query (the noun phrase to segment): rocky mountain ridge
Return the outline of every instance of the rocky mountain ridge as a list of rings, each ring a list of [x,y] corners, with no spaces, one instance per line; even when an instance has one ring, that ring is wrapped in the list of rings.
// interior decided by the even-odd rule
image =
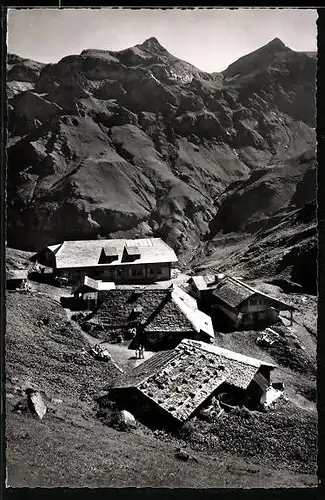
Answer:
[[[236,181],[246,181],[255,172],[315,148],[315,105],[314,100],[316,56],[292,51],[276,39],[260,49],[232,64],[222,73],[206,73],[170,54],[154,37],[142,44],[117,52],[90,49],[62,59],[56,64],[43,65],[8,54],[8,190],[8,218],[7,239],[10,246],[32,250],[64,239],[130,236],[161,236],[179,252],[193,248],[209,231],[218,209],[219,199],[226,188]]]

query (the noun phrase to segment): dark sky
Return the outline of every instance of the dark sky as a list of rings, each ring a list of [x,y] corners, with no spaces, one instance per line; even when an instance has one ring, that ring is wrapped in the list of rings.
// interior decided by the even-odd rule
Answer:
[[[273,9],[269,8],[257,9],[252,8],[232,10],[226,9],[192,9],[187,10],[171,9],[167,10],[151,9],[141,9],[137,10],[104,8],[98,9],[57,9],[34,8],[21,10],[9,9],[7,42],[8,52],[43,62],[56,62],[66,55],[77,54],[88,48],[119,50],[136,45],[153,36],[172,54],[195,65],[200,69],[211,72],[221,71],[240,57],[264,45],[277,36],[291,49],[299,51],[317,51],[316,33],[317,10],[313,9]]]

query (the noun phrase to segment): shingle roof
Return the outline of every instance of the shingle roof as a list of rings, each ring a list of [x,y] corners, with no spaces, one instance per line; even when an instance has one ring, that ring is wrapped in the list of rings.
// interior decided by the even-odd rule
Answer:
[[[75,268],[126,265],[130,265],[130,262],[122,262],[123,252],[125,247],[129,247],[133,248],[137,246],[141,255],[135,264],[145,264],[171,262],[176,262],[177,258],[175,252],[161,238],[148,238],[133,240],[123,239],[101,240],[90,240],[68,241],[63,242],[55,256],[56,260],[56,266],[58,269],[67,268]],[[118,258],[110,263],[98,264],[103,247],[106,252],[108,248],[113,248],[117,250]]]
[[[213,290],[212,294],[217,298],[223,302],[231,307],[235,308],[242,304],[246,300],[250,297],[257,295],[265,297],[276,304],[284,309],[290,310],[295,308],[258,290],[239,280],[233,277],[229,276],[225,276],[220,282],[213,286]]]
[[[185,421],[195,410],[208,397],[224,382],[242,389],[246,389],[261,366],[266,366],[272,369],[276,366],[257,359],[248,357],[216,346],[209,345],[203,342],[185,339],[173,350],[160,352],[136,367],[132,372],[121,377],[115,382],[113,389],[136,388],[179,421]]]
[[[198,309],[197,303],[195,299],[190,296],[185,292],[178,287],[174,285],[172,294],[172,298],[178,307],[183,313],[191,323],[194,329],[198,332],[202,331],[208,334],[212,338],[214,338],[214,330],[211,318],[206,314]]]
[[[238,306],[248,298],[257,292],[246,287],[243,283],[235,281],[232,277],[227,276],[219,283],[214,287],[212,294],[220,300],[230,306],[234,308]]]

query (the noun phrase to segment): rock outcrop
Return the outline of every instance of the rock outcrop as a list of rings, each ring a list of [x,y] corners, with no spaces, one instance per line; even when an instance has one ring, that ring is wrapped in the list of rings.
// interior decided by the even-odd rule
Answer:
[[[280,222],[283,217],[283,209],[288,211],[301,208],[307,203],[312,202],[316,197],[316,160],[314,151],[308,151],[301,155],[273,165],[267,168],[254,170],[247,180],[230,185],[218,200],[218,208],[216,216],[210,221],[210,236],[213,237],[218,231],[229,232],[247,232],[254,233],[262,228],[266,228]]]
[[[8,220],[7,237],[9,246],[31,250],[68,238],[90,238],[116,236],[161,236],[179,252],[194,248],[209,230],[209,223],[215,217],[222,192],[234,182],[248,179],[274,164],[315,148],[314,100],[316,57],[292,51],[277,40],[239,60],[222,73],[208,74],[177,58],[164,49],[154,37],[141,44],[118,52],[91,49],[64,58],[56,64],[44,65],[8,54],[8,115],[9,119],[8,156]],[[270,189],[265,180],[263,198],[272,199]]]
[[[46,413],[47,409],[47,408],[44,402],[41,394],[39,391],[29,388],[26,391],[28,408],[31,413],[34,417],[39,419],[42,420]]]
[[[247,179],[229,185],[215,203],[217,212],[208,225],[210,230],[206,237],[206,242],[199,246],[193,256],[187,255],[188,265],[198,270],[209,269],[215,272],[229,272],[247,279],[262,278],[273,283],[282,283],[286,292],[317,294],[317,233],[316,210],[316,157],[314,151],[310,150],[300,155],[275,164],[267,168],[254,170]]]

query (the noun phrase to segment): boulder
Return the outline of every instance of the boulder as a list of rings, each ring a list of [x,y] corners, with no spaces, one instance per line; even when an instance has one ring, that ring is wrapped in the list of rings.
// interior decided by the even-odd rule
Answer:
[[[125,410],[121,410],[123,411],[120,411],[118,417],[119,423],[119,427],[124,430],[129,430],[136,427],[137,423],[135,417],[129,412]]]
[[[47,408],[39,391],[29,388],[26,391],[28,406],[28,408],[33,415],[34,416],[42,420],[47,410]]]
[[[24,118],[29,121],[36,119],[40,120],[42,122],[46,122],[56,115],[60,113],[61,109],[55,102],[51,102],[46,99],[42,96],[34,92],[27,91],[18,95],[14,100],[14,104],[16,112],[19,116]]]
[[[182,449],[178,449],[175,454],[175,458],[182,461],[188,461],[190,457],[188,452]]]

